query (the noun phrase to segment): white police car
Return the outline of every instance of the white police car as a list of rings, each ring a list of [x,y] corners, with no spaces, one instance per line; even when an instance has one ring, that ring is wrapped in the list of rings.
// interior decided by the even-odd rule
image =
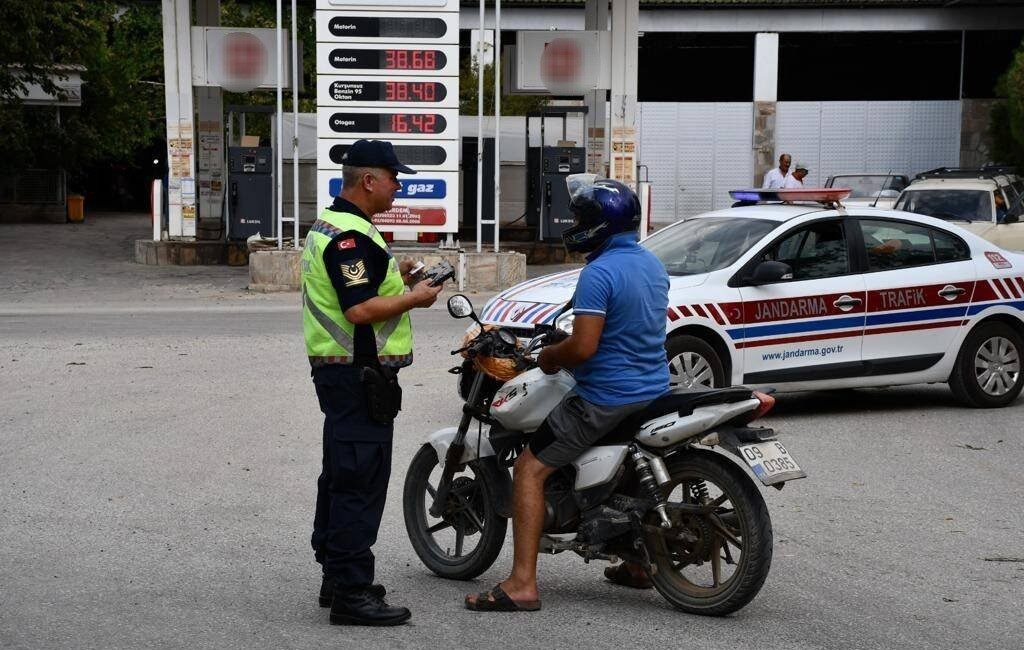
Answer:
[[[739,383],[788,390],[829,389],[948,381],[956,397],[978,408],[1004,406],[1015,400],[1022,388],[1021,362],[1024,355],[1024,255],[1008,251],[941,219],[891,210],[805,202],[750,205],[711,212],[683,220],[652,234],[641,243],[661,259],[671,277],[666,346],[673,385],[719,387]],[[493,297],[481,310],[481,321],[513,328],[519,336],[529,336],[538,324],[551,324],[572,297],[579,270],[553,274],[521,283]],[[774,193],[773,198],[791,201],[835,201],[844,197],[843,191],[808,189]],[[734,198],[758,200],[757,192],[736,192]]]

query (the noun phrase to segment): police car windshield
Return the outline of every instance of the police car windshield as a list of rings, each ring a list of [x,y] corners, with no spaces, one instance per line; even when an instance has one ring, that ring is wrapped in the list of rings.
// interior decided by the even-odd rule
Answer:
[[[949,190],[938,189],[934,190],[905,190],[893,208],[900,210],[926,215],[950,221],[985,222],[993,221],[992,202],[992,192],[984,190]]]
[[[752,246],[779,224],[773,221],[758,219],[727,217],[708,217],[691,219],[656,233],[644,241],[643,245],[656,255],[665,266],[669,275],[680,276],[706,273],[728,267]]]

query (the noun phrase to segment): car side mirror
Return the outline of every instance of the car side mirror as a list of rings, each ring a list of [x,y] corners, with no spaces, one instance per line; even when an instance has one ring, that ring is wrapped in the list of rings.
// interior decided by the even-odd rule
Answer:
[[[792,269],[789,265],[782,262],[774,261],[763,261],[756,266],[748,280],[747,284],[750,286],[758,286],[781,281],[792,280],[793,276]]]
[[[1016,213],[1009,213],[1004,218],[1002,223],[1006,224],[1010,224],[1019,222],[1020,216]]]

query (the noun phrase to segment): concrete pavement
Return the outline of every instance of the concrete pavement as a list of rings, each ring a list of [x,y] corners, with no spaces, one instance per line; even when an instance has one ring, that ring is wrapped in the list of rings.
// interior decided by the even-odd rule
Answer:
[[[391,490],[378,545],[378,576],[397,602],[414,610],[410,626],[381,630],[329,626],[315,599],[319,576],[307,543],[320,454],[320,415],[307,377],[295,294],[250,296],[244,290],[244,269],[145,267],[127,262],[129,234],[121,241],[64,226],[0,226],[0,648],[476,648],[497,646],[626,648],[1016,648],[1024,631],[1020,609],[1024,572],[1024,516],[1019,505],[1022,403],[992,412],[955,407],[945,386],[784,395],[765,423],[775,427],[811,477],[765,494],[775,527],[773,569],[761,594],[746,608],[724,620],[687,616],[670,609],[657,594],[614,587],[601,580],[601,566],[566,554],[540,558],[543,610],[533,615],[476,614],[461,609],[462,594],[490,588],[510,567],[510,540],[493,568],[471,584],[440,580],[422,568],[405,535],[400,499],[405,468],[429,432],[456,423],[460,410],[447,369],[464,324],[450,319],[440,305],[414,314],[417,362],[402,373],[406,408],[398,419]],[[138,218],[112,217],[102,228],[139,228]],[[49,272],[47,261],[59,255],[68,274]],[[97,245],[110,254],[90,263]]]

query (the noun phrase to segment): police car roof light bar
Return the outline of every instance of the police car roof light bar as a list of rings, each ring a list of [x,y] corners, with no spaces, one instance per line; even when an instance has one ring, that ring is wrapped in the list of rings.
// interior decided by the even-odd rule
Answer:
[[[780,189],[751,188],[753,189],[741,189],[729,191],[730,197],[737,201],[748,203],[753,202],[811,202],[831,206],[841,206],[840,201],[848,197],[852,190],[848,188],[802,188]]]

